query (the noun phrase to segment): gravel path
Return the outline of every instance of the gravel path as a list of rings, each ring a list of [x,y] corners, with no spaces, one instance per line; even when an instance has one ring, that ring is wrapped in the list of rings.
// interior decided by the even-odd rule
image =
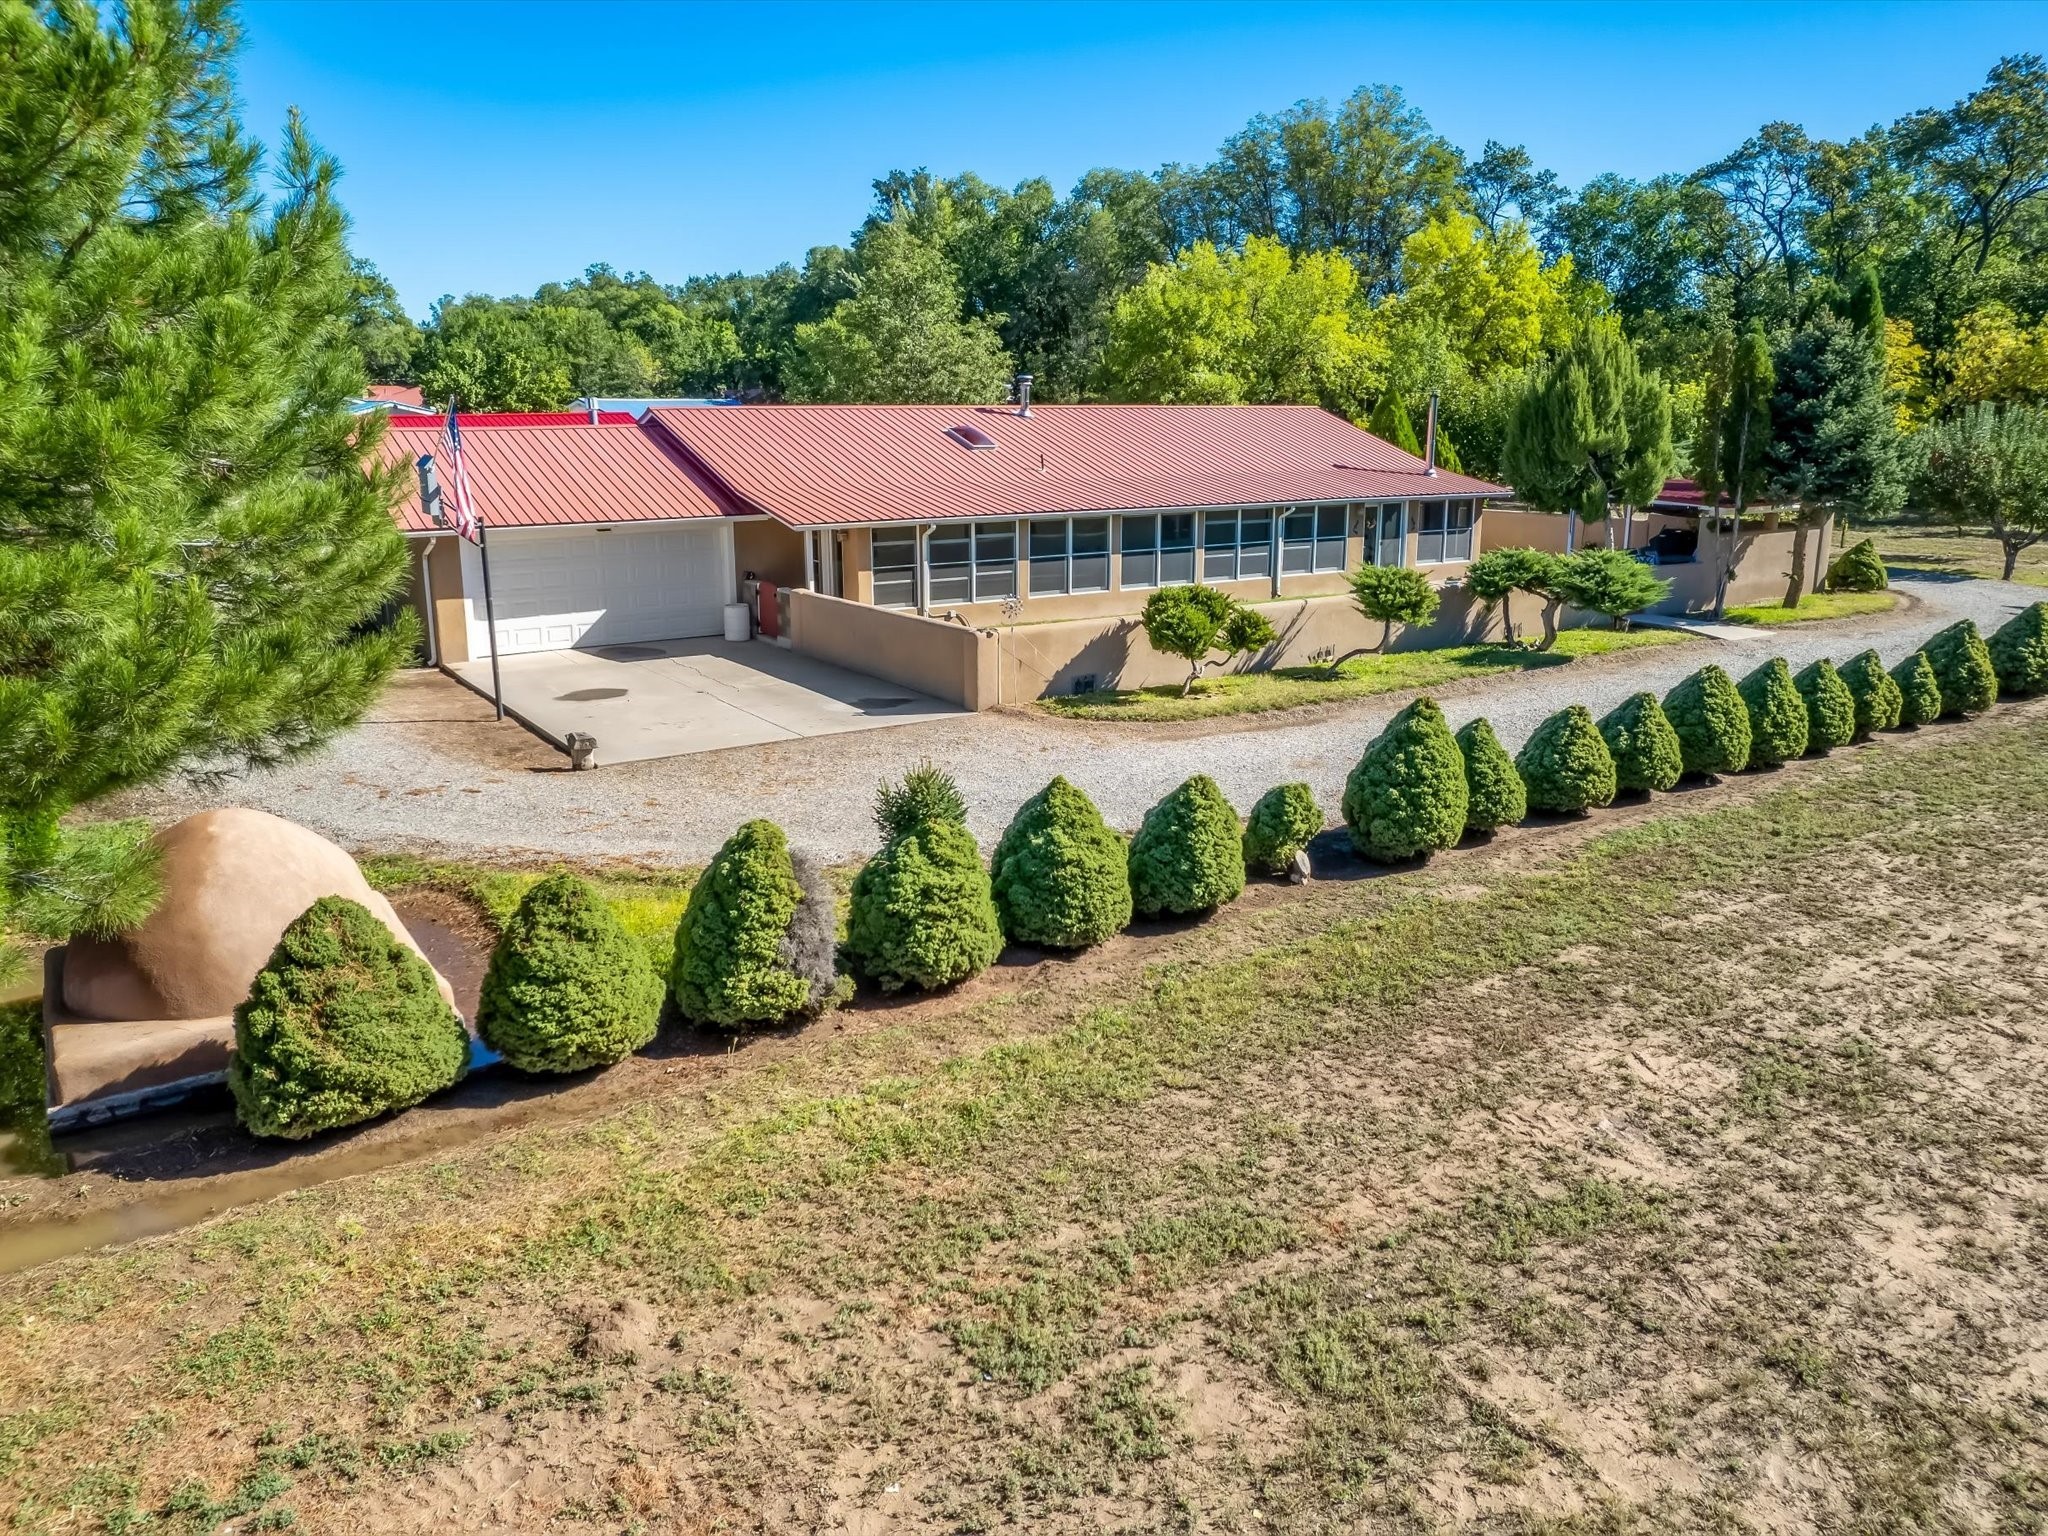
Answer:
[[[990,846],[1022,800],[1062,772],[1092,795],[1110,823],[1133,828],[1153,802],[1192,772],[1209,772],[1242,812],[1278,781],[1306,780],[1334,815],[1344,778],[1367,742],[1411,695],[1395,694],[1288,714],[1162,726],[1061,722],[1020,710],[566,774],[559,756],[438,675],[422,674],[393,689],[378,714],[310,762],[207,790],[181,785],[126,798],[118,812],[168,820],[211,805],[246,804],[294,819],[359,850],[512,856],[531,853],[683,863],[705,860],[742,819],[767,815],[788,829],[794,842],[832,860],[862,857],[874,844],[868,809],[877,782],[926,757],[955,774],[971,808],[971,828]],[[1840,661],[1873,644],[1893,663],[1949,621],[1969,616],[1986,634],[2043,593],[2040,588],[1991,581],[1903,577],[1894,586],[1910,601],[1889,615],[1791,627],[1734,643],[1707,639],[1464,683],[1437,692],[1453,726],[1484,713],[1512,751],[1548,713],[1576,701],[1601,714],[1637,690],[1663,692],[1705,661],[1717,661],[1737,676],[1775,653],[1797,668],[1822,655]]]

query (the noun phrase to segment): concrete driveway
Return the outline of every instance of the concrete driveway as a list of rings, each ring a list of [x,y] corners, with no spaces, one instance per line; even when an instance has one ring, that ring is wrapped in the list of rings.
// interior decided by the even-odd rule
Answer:
[[[501,684],[507,711],[560,747],[574,731],[595,737],[597,763],[612,764],[764,744],[968,714],[967,710],[921,693],[795,654],[767,641],[729,642],[709,637],[502,657]],[[492,670],[488,659],[454,667],[465,682],[488,696]]]

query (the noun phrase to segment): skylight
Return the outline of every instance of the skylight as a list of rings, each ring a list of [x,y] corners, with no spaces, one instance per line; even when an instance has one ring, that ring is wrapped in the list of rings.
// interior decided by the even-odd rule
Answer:
[[[977,450],[993,450],[998,445],[993,437],[977,426],[970,424],[960,424],[946,428],[946,434],[965,447]]]

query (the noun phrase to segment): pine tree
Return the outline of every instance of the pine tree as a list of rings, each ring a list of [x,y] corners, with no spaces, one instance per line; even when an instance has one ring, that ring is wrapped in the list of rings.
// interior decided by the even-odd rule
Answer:
[[[1604,319],[1585,324],[1569,348],[1538,374],[1514,410],[1503,455],[1504,468],[1519,495],[1541,509],[1593,520],[1603,516],[1611,499],[1648,501],[1673,468],[1668,397],[1657,374],[1642,371],[1634,348],[1615,321]]]
[[[63,813],[188,765],[270,764],[303,754],[358,717],[414,638],[409,628],[364,632],[405,575],[406,551],[389,515],[392,481],[361,466],[378,421],[348,415],[343,401],[362,390],[362,359],[351,338],[357,284],[334,191],[338,170],[293,116],[285,129],[275,201],[257,191],[258,147],[241,137],[233,91],[234,22],[221,0],[131,0],[123,6],[0,7],[0,243],[0,929],[113,927],[137,920],[153,900],[147,855],[102,833],[87,847],[57,831]]]
[[[1389,388],[1382,393],[1367,422],[1367,428],[1372,434],[1412,455],[1421,456],[1422,448],[1410,416],[1398,392]]]

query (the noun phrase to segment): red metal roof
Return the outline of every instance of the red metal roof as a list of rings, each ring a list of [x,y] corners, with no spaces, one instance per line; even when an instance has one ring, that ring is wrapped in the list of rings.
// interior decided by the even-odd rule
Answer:
[[[605,424],[591,425],[584,414],[564,413],[521,417],[459,416],[467,475],[474,503],[484,522],[491,527],[526,527],[706,518],[726,515],[727,505],[707,477],[663,433],[636,423],[629,413],[606,413]],[[440,424],[439,417],[392,419],[378,444],[379,461],[405,466],[408,491],[393,513],[407,532],[441,532],[421,510],[417,480],[409,469],[432,445]],[[433,431],[419,431],[420,423],[431,423]],[[483,430],[469,431],[474,420]]]
[[[376,384],[368,387],[365,397],[371,400],[413,406],[424,406],[423,392],[420,387],[395,384]]]
[[[499,413],[457,413],[458,424],[465,432],[474,428],[490,430],[517,427],[590,425],[588,413],[583,411],[561,412]],[[445,421],[445,412],[430,415],[394,414],[387,421],[391,429],[440,432]],[[632,413],[623,411],[607,411],[599,413],[599,425],[632,425],[637,419]]]
[[[1689,478],[1673,478],[1668,480],[1650,506],[1656,508],[1680,511],[1699,511],[1704,505],[1704,496],[1696,481]],[[1716,505],[1733,510],[1733,497],[1724,489]],[[1762,511],[1777,505],[1760,501],[1750,505],[1746,510]]]
[[[1304,405],[1035,404],[1027,418],[1006,407],[915,405],[762,405],[703,410],[656,408],[647,418],[688,448],[745,509],[765,512],[796,526],[1152,508],[1177,508],[1508,494],[1504,487],[1449,472],[1426,476],[1424,463],[1330,413]],[[976,426],[997,440],[994,451],[966,447],[947,429]]]

